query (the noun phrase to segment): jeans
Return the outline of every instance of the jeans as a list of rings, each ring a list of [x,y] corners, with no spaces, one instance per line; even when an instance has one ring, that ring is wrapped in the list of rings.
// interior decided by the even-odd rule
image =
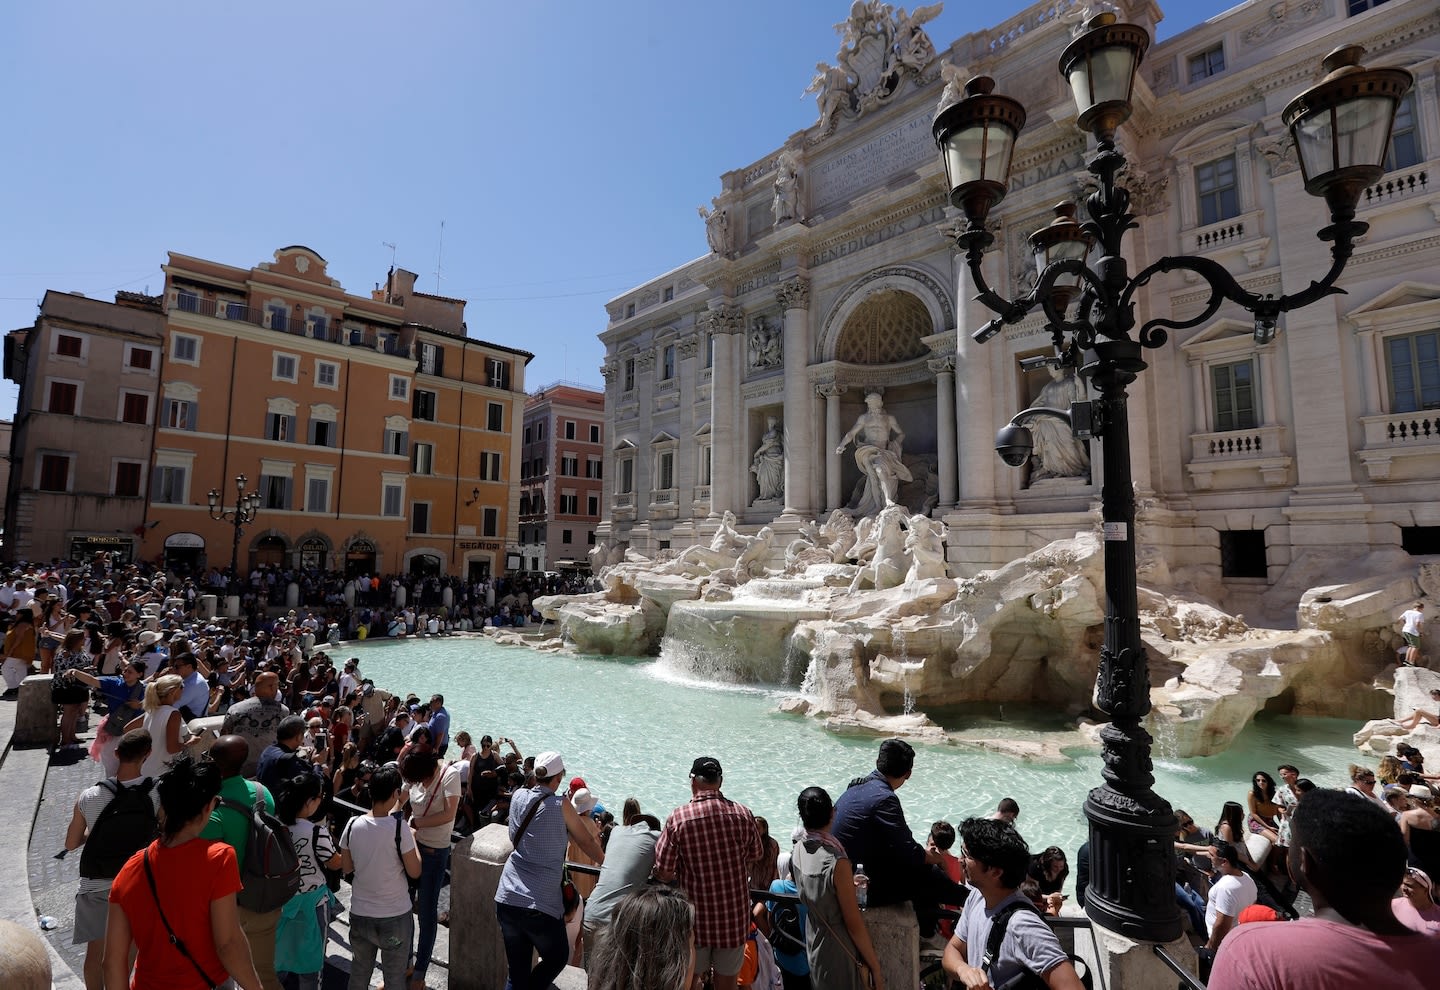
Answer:
[[[555,978],[564,970],[570,956],[570,947],[564,921],[535,910],[497,903],[497,915],[504,943],[507,962],[506,990],[547,990]],[[532,949],[539,952],[539,960],[532,971],[531,967]]]
[[[352,954],[349,990],[368,990],[377,952],[381,953],[383,982],[387,988],[402,988],[406,986],[406,974],[414,929],[414,919],[410,912],[388,918],[371,918],[352,915],[350,921],[350,939]]]
[[[438,901],[446,876],[451,856],[451,847],[435,848],[419,845],[422,867],[416,901],[416,912],[418,923],[418,935],[413,980],[423,981],[432,957],[438,929]]]
[[[1195,892],[1188,889],[1177,881],[1175,885],[1176,902],[1189,917],[1191,921],[1193,932],[1203,938],[1208,936],[1205,920],[1206,908],[1206,901]]]

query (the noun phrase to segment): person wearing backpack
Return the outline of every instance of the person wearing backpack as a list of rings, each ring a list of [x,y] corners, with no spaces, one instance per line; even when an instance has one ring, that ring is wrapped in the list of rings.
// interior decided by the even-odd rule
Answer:
[[[961,824],[962,856],[972,896],[967,898],[953,936],[945,946],[942,964],[945,973],[966,988],[1005,987],[1020,990],[1043,988],[1050,990],[1084,990],[1085,986],[1059,941],[1028,898],[1017,890],[1026,878],[1030,860],[1029,848],[1010,822],[972,818]]]
[[[218,805],[212,812],[200,838],[220,840],[234,848],[242,882],[247,878],[247,866],[258,866],[249,862],[256,810],[271,818],[279,832],[278,838],[290,852],[292,863],[294,859],[293,847],[283,825],[273,818],[275,809],[273,797],[264,785],[244,779],[242,772],[249,750],[248,742],[240,736],[223,736],[213,744],[210,753],[222,776]],[[244,891],[237,898],[237,910],[240,926],[250,943],[253,962],[265,990],[283,990],[274,965],[276,933],[282,907],[300,886],[298,864],[294,874],[295,884],[286,895],[271,906],[259,905],[263,910],[242,903]]]
[[[785,990],[811,990],[810,974],[806,946],[807,907],[799,901],[779,900],[768,900],[762,904],[757,903],[753,912],[756,922],[769,938]],[[793,878],[791,853],[782,853],[777,858],[777,871],[780,876],[769,885],[770,893],[798,896],[798,890]],[[804,836],[804,827],[799,827],[797,841]]]
[[[221,773],[209,757],[194,758],[182,751],[156,784],[161,804],[161,836],[129,859],[116,877],[110,891],[104,955],[105,986],[114,990],[129,987],[158,990],[213,990],[230,979],[242,990],[261,990],[262,984],[251,960],[251,948],[238,922],[236,898],[241,882],[234,851],[227,843],[199,838],[219,800]],[[133,982],[130,962],[132,945],[136,949]]]
[[[76,896],[72,944],[86,944],[83,974],[87,990],[104,990],[103,954],[110,889],[115,876],[135,852],[145,847],[156,835],[159,798],[154,779],[141,774],[141,768],[151,749],[151,736],[143,729],[123,734],[114,750],[119,760],[117,774],[89,787],[78,796],[65,840],[66,852],[82,849],[79,887]]]

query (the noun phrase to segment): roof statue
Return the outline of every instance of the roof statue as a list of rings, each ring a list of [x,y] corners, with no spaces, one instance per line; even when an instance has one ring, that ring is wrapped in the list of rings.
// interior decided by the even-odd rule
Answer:
[[[901,90],[903,81],[909,76],[919,78],[935,59],[936,51],[923,27],[943,9],[941,3],[918,7],[911,13],[902,7],[897,10],[881,0],[854,0],[847,18],[834,27],[842,40],[834,66],[818,62],[816,74],[804,94],[816,93],[822,132],[828,134],[834,129],[839,115],[861,116],[884,103]]]

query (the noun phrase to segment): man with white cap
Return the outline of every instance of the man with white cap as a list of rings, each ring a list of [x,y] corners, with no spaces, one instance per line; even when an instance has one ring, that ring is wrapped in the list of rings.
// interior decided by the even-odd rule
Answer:
[[[508,823],[510,841],[515,849],[506,861],[496,892],[497,916],[504,941],[510,990],[546,990],[567,964],[571,949],[565,926],[561,882],[568,840],[573,840],[595,863],[603,863],[604,853],[597,840],[585,828],[574,806],[556,793],[565,769],[561,754],[549,750],[536,757],[534,765],[535,787],[516,790],[511,798]],[[539,958],[532,968],[532,956],[537,952]]]

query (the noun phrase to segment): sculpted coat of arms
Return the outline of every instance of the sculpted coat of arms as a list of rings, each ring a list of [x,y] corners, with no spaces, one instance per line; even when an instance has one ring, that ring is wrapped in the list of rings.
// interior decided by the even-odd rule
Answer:
[[[918,7],[911,13],[878,0],[854,0],[848,18],[835,26],[842,40],[835,64],[818,63],[816,75],[805,93],[816,92],[820,112],[819,121],[826,134],[833,129],[841,112],[858,117],[881,105],[898,92],[906,76],[919,76],[935,57],[935,49],[923,26],[940,13],[943,5],[939,3]]]

